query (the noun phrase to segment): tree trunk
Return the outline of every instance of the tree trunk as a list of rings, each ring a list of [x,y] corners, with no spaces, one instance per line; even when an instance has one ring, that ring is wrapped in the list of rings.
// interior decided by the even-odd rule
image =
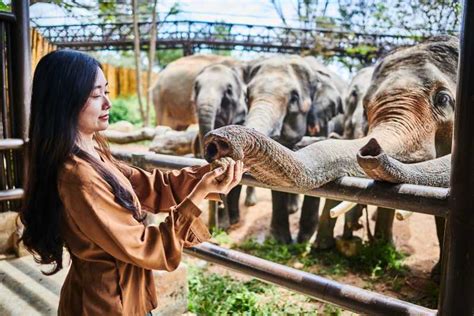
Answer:
[[[153,93],[151,84],[153,68],[155,56],[156,47],[157,27],[157,4],[158,0],[154,0],[153,8],[152,13],[152,25],[150,35],[150,39],[148,61],[147,84],[146,102],[146,106],[144,122],[145,126],[148,126],[150,123],[150,105],[152,101],[152,97]]]
[[[138,3],[137,5],[138,0],[132,0],[133,25],[134,37],[134,51],[136,74],[136,89],[139,106],[141,117],[143,121],[144,127],[146,124],[146,118],[145,113],[142,102],[141,80],[140,63],[140,37],[138,23]]]

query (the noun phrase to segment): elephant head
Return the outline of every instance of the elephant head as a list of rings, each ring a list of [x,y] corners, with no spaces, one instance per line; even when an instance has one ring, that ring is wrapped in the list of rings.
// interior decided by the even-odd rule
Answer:
[[[296,152],[292,152],[271,141],[256,131],[234,126],[223,128],[210,133],[206,140],[206,150],[209,157],[233,156],[237,159],[243,159],[250,171],[256,178],[269,184],[309,189],[317,187],[345,175],[365,176],[364,171],[359,167],[356,157],[359,150],[372,138],[376,139],[382,149],[389,155],[403,162],[419,162],[449,153],[451,143],[458,54],[458,40],[453,37],[438,37],[411,47],[399,48],[388,54],[377,63],[370,86],[364,98],[364,107],[367,114],[369,129],[368,134],[365,138],[350,140],[328,140],[315,143]],[[365,159],[363,154],[359,159]]]
[[[237,64],[233,65],[229,65],[222,63],[209,65],[201,71],[195,79],[192,95],[192,101],[195,107],[198,117],[200,138],[213,129],[232,124],[243,124],[247,113],[247,109],[245,93],[245,85],[243,81],[242,72]]]
[[[347,89],[347,85],[340,77],[318,61],[314,56],[307,56],[304,59],[315,73],[314,89],[314,93],[312,97],[312,105],[308,115],[308,134],[311,136],[328,136],[332,130],[329,123],[336,116],[345,112],[345,106],[342,97]]]
[[[250,127],[276,140],[285,146],[291,148],[306,134],[306,126],[307,114],[311,106],[311,98],[314,88],[314,73],[301,56],[279,56],[256,61],[249,66],[247,93],[249,105],[249,112],[245,126]]]
[[[350,139],[360,138],[366,135],[368,131],[368,125],[367,116],[364,110],[363,103],[363,99],[370,85],[374,68],[375,67],[365,67],[358,71],[356,75],[352,79],[344,99],[345,99],[344,130],[343,138]]]

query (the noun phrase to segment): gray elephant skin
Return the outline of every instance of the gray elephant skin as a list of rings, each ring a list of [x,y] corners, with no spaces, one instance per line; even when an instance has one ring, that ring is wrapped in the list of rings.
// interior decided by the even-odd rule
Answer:
[[[319,142],[294,152],[280,145],[257,131],[237,126],[230,126],[210,132],[206,140],[206,150],[208,157],[215,159],[222,156],[230,156],[236,159],[243,159],[245,164],[250,167],[250,173],[259,180],[268,184],[306,189],[315,188],[343,176],[365,176],[364,170],[359,164],[364,165],[364,158],[368,156],[368,162],[372,157],[370,150],[366,153],[364,148],[357,157],[360,149],[373,138],[387,155],[405,163],[417,163],[446,155],[451,152],[452,129],[454,114],[454,98],[457,78],[458,38],[446,37],[434,38],[414,46],[397,49],[389,53],[378,62],[374,71],[372,82],[363,101],[368,121],[369,129],[367,137],[353,140],[328,140]],[[441,232],[441,220],[437,218],[438,238]]]

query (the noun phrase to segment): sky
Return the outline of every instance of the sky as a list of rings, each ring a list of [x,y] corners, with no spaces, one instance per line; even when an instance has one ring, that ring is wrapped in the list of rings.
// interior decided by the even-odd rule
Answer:
[[[186,19],[208,21],[223,21],[231,23],[239,23],[269,25],[283,25],[270,0],[165,0],[158,0],[159,12],[168,12],[170,7],[176,2],[180,3],[181,12],[178,17],[180,19]],[[49,18],[41,21],[41,23],[48,24],[57,24],[74,23],[74,20],[70,18],[64,18],[65,11],[52,4],[38,3],[30,7],[30,17],[49,17],[56,16],[55,20]],[[299,25],[296,14],[296,0],[279,0],[280,4],[289,24],[295,26]],[[328,11],[328,15],[337,16],[336,1],[329,1]],[[89,15],[90,13],[82,9],[77,9],[74,13],[80,15]]]

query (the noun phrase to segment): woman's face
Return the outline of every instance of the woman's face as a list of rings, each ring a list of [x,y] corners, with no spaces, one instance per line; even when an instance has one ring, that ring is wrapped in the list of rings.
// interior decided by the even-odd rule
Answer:
[[[84,106],[79,115],[78,122],[78,128],[80,133],[89,135],[99,131],[105,130],[109,124],[109,111],[111,107],[111,103],[108,96],[108,84],[103,72],[99,67],[93,90],[91,92]]]

